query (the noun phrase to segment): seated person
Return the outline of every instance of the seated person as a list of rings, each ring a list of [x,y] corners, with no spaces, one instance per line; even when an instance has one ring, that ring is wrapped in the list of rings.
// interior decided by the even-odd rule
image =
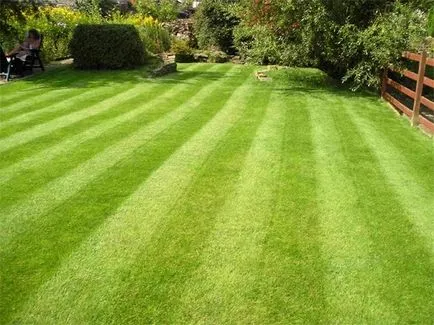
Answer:
[[[18,45],[12,50],[10,52],[6,53],[6,57],[15,57],[14,63],[15,69],[15,73],[19,74],[23,74],[23,67],[26,60],[27,56],[31,55],[30,50],[35,49],[39,49],[41,40],[40,35],[37,30],[33,29],[28,31],[27,36],[23,43]]]
[[[0,47],[0,73],[5,73],[7,72],[7,68],[9,63],[3,50],[1,46]]]

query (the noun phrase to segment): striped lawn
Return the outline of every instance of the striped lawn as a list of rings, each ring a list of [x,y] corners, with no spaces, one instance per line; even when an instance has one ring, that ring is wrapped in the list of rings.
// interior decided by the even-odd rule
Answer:
[[[64,67],[33,78],[0,86],[0,324],[285,324],[294,323],[393,324],[400,323],[431,324],[434,317],[434,141],[409,125],[372,94],[350,92],[330,83],[319,70],[293,69],[272,72],[273,82],[258,82],[254,77],[255,67],[237,65],[183,64],[179,73],[158,79],[147,79],[144,71],[83,72]]]

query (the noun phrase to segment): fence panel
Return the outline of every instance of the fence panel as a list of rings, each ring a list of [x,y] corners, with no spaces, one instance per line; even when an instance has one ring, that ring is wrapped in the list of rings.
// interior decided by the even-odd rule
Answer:
[[[428,131],[434,134],[434,120],[431,120],[421,114],[421,105],[423,105],[430,110],[434,112],[434,101],[424,96],[423,95],[424,86],[430,87],[434,91],[434,80],[426,76],[425,77],[426,67],[429,66],[434,67],[434,58],[428,58],[426,51],[421,54],[408,52],[404,52],[403,57],[412,61],[418,62],[418,73],[416,73],[407,69],[401,71],[391,68],[391,71],[397,72],[410,79],[417,82],[415,91],[388,77],[388,73],[386,72],[383,79],[382,93],[382,97],[402,113],[403,113],[409,117],[413,126],[421,125]],[[387,90],[388,86],[413,100],[413,107],[411,108],[394,96]]]

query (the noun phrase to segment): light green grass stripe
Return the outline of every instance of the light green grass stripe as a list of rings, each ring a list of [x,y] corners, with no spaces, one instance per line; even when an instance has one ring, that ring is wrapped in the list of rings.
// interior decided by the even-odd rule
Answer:
[[[408,218],[415,226],[422,238],[424,238],[426,247],[430,250],[432,259],[434,260],[434,192],[425,190],[423,185],[419,184],[418,178],[413,175],[413,170],[406,159],[394,145],[372,126],[371,122],[359,116],[352,108],[356,103],[345,105],[345,110],[352,121],[357,127],[363,136],[367,144],[376,157],[383,173],[388,181],[392,185],[393,191],[399,196],[401,205],[408,211]],[[431,170],[426,170],[426,177],[434,183],[434,165]]]
[[[137,85],[132,88],[121,92],[121,93],[100,102],[80,111],[69,114],[43,124],[40,124],[21,132],[16,133],[4,139],[0,140],[0,153],[26,143],[35,139],[51,133],[56,130],[62,128],[112,109],[126,101],[139,96],[140,92],[144,86],[142,85]],[[107,89],[107,93],[111,90]]]
[[[93,310],[111,303],[110,298],[123,284],[118,275],[126,271],[148,244],[153,234],[168,216],[171,209],[182,196],[210,154],[229,130],[234,126],[242,115],[243,107],[238,104],[249,89],[247,81],[241,86],[237,87],[225,106],[212,119],[145,181],[135,193],[129,197],[121,207],[85,242],[71,256],[51,279],[42,286],[35,296],[30,299],[15,320],[24,324],[92,324]]]
[[[90,140],[97,138],[112,129],[120,125],[133,120],[148,110],[164,104],[171,98],[175,98],[192,85],[181,83],[171,88],[168,92],[129,111],[116,117],[100,123],[84,131],[62,141],[30,157],[24,159],[12,165],[0,170],[0,185],[5,183],[18,174],[30,167],[33,169],[41,168],[49,162],[59,156],[64,155],[78,147],[82,144]],[[153,86],[149,85],[148,91],[154,89],[157,85]],[[216,69],[214,67],[207,71],[212,71]]]
[[[0,234],[0,249],[25,226],[26,220],[40,216],[76,193],[87,184],[95,179],[109,168],[113,166],[118,162],[132,154],[135,150],[149,141],[176,123],[184,118],[191,112],[198,108],[207,97],[224,79],[223,77],[220,82],[211,83],[205,88],[175,110],[165,115],[160,119],[135,132],[127,138],[121,140],[75,168],[63,177],[54,180],[36,191],[26,199],[7,209],[0,220],[0,228],[2,231]],[[166,94],[166,99],[172,94],[174,94],[174,88]]]
[[[0,122],[0,129],[15,124],[28,122],[42,115],[42,114],[55,112],[61,110],[67,112],[67,110],[72,108],[76,108],[78,104],[99,96],[104,95],[104,93],[107,93],[108,88],[103,87],[96,89],[81,90],[77,93],[74,93],[71,97],[65,98],[62,96],[52,104],[45,107],[21,114]]]
[[[70,73],[71,69],[63,67],[38,75],[31,78],[22,80],[18,80],[0,85],[0,105],[2,100],[8,101],[20,98],[27,94],[32,93],[36,94],[41,93],[46,93],[50,91],[60,88],[56,85],[47,86],[39,82],[44,81],[53,81],[53,76],[55,81],[62,80],[62,82],[66,80],[70,80],[74,81],[80,76],[73,76],[71,79]]]
[[[260,307],[255,300],[253,290],[257,276],[257,267],[258,259],[261,255],[262,245],[267,229],[266,225],[274,212],[275,195],[280,169],[280,154],[285,121],[284,114],[284,108],[274,99],[270,99],[265,117],[257,131],[256,135],[245,161],[236,189],[218,215],[214,229],[210,237],[206,248],[202,254],[201,265],[185,285],[178,316],[173,317],[183,323],[189,323],[226,324],[238,320],[242,323],[262,323]]]
[[[128,100],[131,100],[140,96],[142,91],[145,91],[151,87],[147,82],[143,84],[139,84],[128,90],[124,90],[120,93],[113,96],[109,96],[110,88],[105,89],[109,98],[106,99],[85,109],[68,114],[43,124],[40,124],[21,132],[16,133],[6,138],[0,140],[0,153],[48,134],[58,129],[66,127],[80,121],[112,109]],[[201,67],[199,64],[196,69]]]
[[[1,108],[0,113],[1,114],[12,112],[31,107],[38,104],[48,100],[55,100],[56,98],[60,98],[74,91],[70,88],[64,88],[62,89],[57,89],[53,90],[43,93],[37,93],[39,94],[31,93],[27,94],[28,98],[19,102],[12,104],[6,106]]]
[[[327,300],[329,307],[328,317],[331,323],[349,324],[376,323],[388,323],[392,320],[398,321],[397,316],[393,314],[390,307],[378,297],[376,285],[380,281],[372,281],[373,277],[378,279],[382,278],[382,270],[376,263],[369,232],[363,218],[356,209],[357,194],[351,180],[347,178],[341,173],[340,169],[348,165],[343,153],[341,141],[346,141],[340,137],[328,110],[341,109],[345,104],[338,101],[327,102],[325,98],[323,100],[311,98],[309,102],[311,118],[313,126],[313,141],[315,148],[317,176],[320,184],[317,194],[317,198],[322,214],[320,218],[320,229],[322,230],[321,251],[327,264],[325,279]]]

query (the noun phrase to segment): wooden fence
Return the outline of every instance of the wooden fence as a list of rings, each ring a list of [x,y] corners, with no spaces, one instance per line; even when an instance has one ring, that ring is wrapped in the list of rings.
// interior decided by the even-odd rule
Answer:
[[[424,96],[423,95],[424,86],[429,87],[434,91],[434,80],[425,76],[426,68],[428,66],[434,67],[434,58],[428,58],[426,52],[419,54],[407,52],[403,52],[403,57],[409,60],[418,62],[418,74],[409,70],[399,71],[391,68],[391,71],[397,72],[410,79],[416,82],[416,89],[413,90],[388,77],[388,73],[385,73],[382,88],[382,97],[400,111],[409,117],[413,126],[421,125],[429,132],[434,133],[434,122],[421,114],[421,104],[433,112],[434,114],[434,102]],[[411,108],[391,94],[388,89],[394,89],[413,100],[413,107]]]

